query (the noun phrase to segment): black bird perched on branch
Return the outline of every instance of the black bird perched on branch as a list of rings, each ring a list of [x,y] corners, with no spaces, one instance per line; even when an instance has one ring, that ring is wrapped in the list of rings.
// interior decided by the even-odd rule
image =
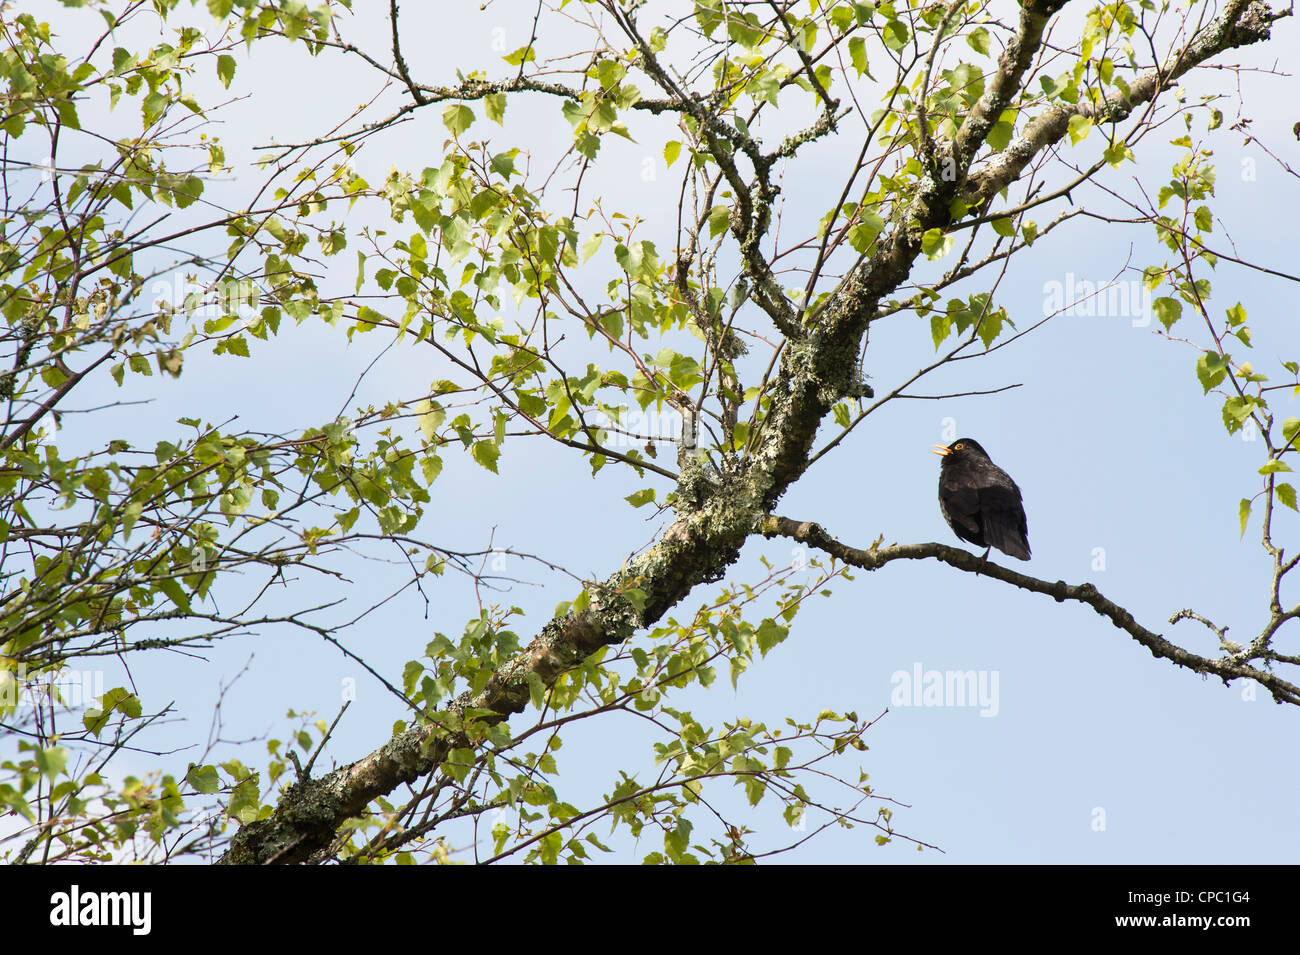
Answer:
[[[986,548],[996,547],[1004,553],[1022,560],[1030,559],[1026,519],[1020,490],[1007,473],[993,463],[983,448],[974,440],[962,437],[949,446],[936,445],[933,452],[943,456],[939,484],[939,501],[943,516],[958,538]]]

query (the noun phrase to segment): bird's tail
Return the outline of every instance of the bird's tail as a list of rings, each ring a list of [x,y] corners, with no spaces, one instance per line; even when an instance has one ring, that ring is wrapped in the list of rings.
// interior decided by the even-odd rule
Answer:
[[[994,526],[984,528],[987,543],[1009,555],[1025,561],[1030,559],[1031,553],[1027,538],[1018,528],[998,526],[994,522]]]

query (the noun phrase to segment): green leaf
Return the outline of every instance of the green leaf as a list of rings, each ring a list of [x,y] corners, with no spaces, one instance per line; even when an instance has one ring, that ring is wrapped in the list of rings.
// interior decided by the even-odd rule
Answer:
[[[500,153],[494,156],[491,161],[491,166],[494,172],[508,180],[515,172],[514,160],[517,150],[511,150],[511,151]]]
[[[1005,309],[1000,308],[990,311],[981,318],[977,330],[977,335],[983,343],[987,350],[1001,332],[1003,323],[1006,318],[1006,313]]]
[[[908,43],[910,36],[908,27],[897,19],[892,19],[886,25],[882,34],[882,38],[886,46],[895,52],[900,52]]]
[[[788,627],[778,624],[772,618],[765,618],[757,629],[756,638],[761,654],[765,656],[768,651],[778,644],[785,640],[789,633]]]
[[[475,461],[493,473],[498,473],[497,462],[499,458],[500,450],[496,444],[489,440],[474,442],[471,453]]]
[[[508,64],[517,66],[527,62],[532,62],[536,60],[536,53],[531,45],[529,46],[521,47],[503,58]]]
[[[43,775],[52,780],[65,770],[69,754],[67,748],[56,746],[46,748],[37,748],[34,753],[36,765]]]
[[[922,235],[921,246],[922,250],[930,260],[939,259],[949,251],[955,243],[955,239],[951,236],[946,236],[941,228],[933,228],[928,230]]]
[[[1278,500],[1284,505],[1294,510],[1300,510],[1297,506],[1297,500],[1295,488],[1291,485],[1287,483],[1278,483],[1275,488]]]
[[[0,806],[7,805],[20,814],[30,822],[36,824],[36,817],[29,804],[13,786],[6,784],[0,784]]]
[[[1226,357],[1217,353],[1205,352],[1199,357],[1196,368],[1197,376],[1206,394],[1224,380],[1226,376],[1228,363]]]
[[[1240,502],[1239,507],[1239,514],[1241,530],[1241,536],[1244,536],[1244,532],[1246,528],[1251,509],[1251,500],[1242,498]]]
[[[146,96],[142,102],[142,109],[143,121],[146,128],[160,119],[168,104],[168,99],[166,95],[155,91]]]
[[[185,776],[186,781],[200,794],[209,795],[216,793],[220,785],[219,773],[214,765],[191,765]]]
[[[1283,421],[1281,428],[1284,441],[1292,448],[1296,448],[1300,444],[1300,440],[1297,440],[1297,434],[1300,433],[1300,418],[1293,417],[1289,417]]]
[[[728,230],[730,221],[730,208],[724,205],[717,205],[710,210],[707,219],[711,239]]]
[[[645,488],[625,497],[627,501],[637,508],[654,501],[656,496],[656,490],[653,488]]]
[[[646,605],[647,597],[645,592],[636,588],[629,588],[622,591],[622,596],[630,602],[636,609],[639,613],[643,613]]]
[[[1255,406],[1255,399],[1234,395],[1225,400],[1222,410],[1222,416],[1225,426],[1230,434],[1235,432],[1241,428]]]
[[[505,93],[498,92],[490,94],[484,97],[485,112],[488,118],[493,121],[503,125],[503,118],[506,110],[507,98]]]
[[[862,37],[852,37],[849,42],[849,50],[851,63],[859,76],[866,74],[869,75],[869,69],[865,41]]]
[[[1076,144],[1086,138],[1088,134],[1093,126],[1093,120],[1089,117],[1077,114],[1069,118],[1068,129],[1072,144]]]
[[[871,211],[863,212],[859,209],[858,216],[858,222],[850,228],[847,234],[848,241],[853,249],[862,254],[867,253],[879,234],[885,228],[885,222],[881,216]]]
[[[1135,157],[1130,147],[1125,143],[1119,142],[1107,148],[1104,153],[1104,158],[1106,162],[1114,168],[1119,168],[1122,163],[1126,160],[1131,161],[1136,161]]]
[[[228,89],[235,73],[236,65],[236,59],[232,56],[227,54],[223,54],[218,57],[217,64],[217,75],[224,88]]]
[[[415,410],[418,416],[417,423],[426,441],[432,441],[436,436],[437,429],[442,425],[446,416],[445,410],[432,404],[427,398],[416,403]]]
[[[534,671],[530,670],[524,674],[529,685],[530,701],[535,708],[540,710],[544,706],[548,689],[540,674]]]
[[[1182,305],[1180,301],[1171,297],[1164,296],[1154,299],[1152,305],[1156,317],[1167,330],[1181,317]]]
[[[944,312],[936,312],[931,317],[931,327],[932,337],[936,350],[948,336],[951,332],[952,322],[951,316]]]
[[[986,139],[991,148],[998,152],[1003,151],[1009,144],[1014,133],[1014,125],[1010,122],[1000,120],[991,127]]]
[[[602,243],[604,237],[602,233],[595,233],[584,242],[581,249],[582,257],[584,263],[590,259],[599,249]]]
[[[388,318],[384,315],[368,306],[362,306],[358,309],[357,316],[357,322],[364,329],[368,329],[374,326],[388,322]]]
[[[188,615],[191,611],[191,605],[188,597],[175,578],[166,578],[158,581],[158,587],[172,602],[175,606]]]
[[[467,106],[463,104],[452,104],[443,109],[442,120],[444,124],[453,134],[458,135],[468,129],[475,119],[473,111]]]
[[[671,140],[664,145],[663,155],[667,166],[670,168],[679,156],[682,146],[682,142]]]

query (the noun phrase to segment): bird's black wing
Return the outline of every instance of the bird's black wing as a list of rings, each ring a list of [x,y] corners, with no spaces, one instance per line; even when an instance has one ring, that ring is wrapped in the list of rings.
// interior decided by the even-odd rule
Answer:
[[[1011,479],[1003,473],[1004,478],[979,489],[979,499],[983,534],[986,546],[992,546],[1011,556],[1024,560],[1030,559],[1030,550],[1027,538],[1027,522],[1019,489]]]
[[[980,510],[980,493],[974,486],[966,486],[941,484],[939,495],[941,511],[945,519],[958,538],[980,546],[986,546],[983,535],[979,516]]]

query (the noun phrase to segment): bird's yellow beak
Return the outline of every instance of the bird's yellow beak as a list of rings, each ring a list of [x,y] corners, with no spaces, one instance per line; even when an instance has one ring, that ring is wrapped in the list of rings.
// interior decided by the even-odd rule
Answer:
[[[938,444],[933,446],[932,447],[932,453],[943,456],[953,453],[951,448],[944,445]]]

